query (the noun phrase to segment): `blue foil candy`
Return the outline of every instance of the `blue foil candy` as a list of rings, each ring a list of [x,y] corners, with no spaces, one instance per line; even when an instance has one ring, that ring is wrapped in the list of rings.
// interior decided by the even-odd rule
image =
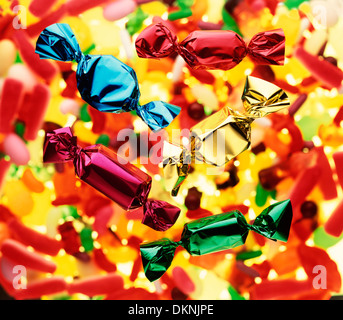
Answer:
[[[135,71],[130,67],[114,57],[110,55],[84,55],[81,50],[74,34],[69,25],[57,23],[50,26],[43,30],[38,39],[36,45],[36,53],[38,53],[41,59],[52,59],[62,61],[71,61],[75,60],[78,64],[76,74],[77,82],[77,86],[83,100],[99,111],[116,113],[129,112],[134,110],[153,131],[167,127],[180,112],[180,108],[162,101],[154,101],[144,105],[139,105],[140,92],[137,77]]]

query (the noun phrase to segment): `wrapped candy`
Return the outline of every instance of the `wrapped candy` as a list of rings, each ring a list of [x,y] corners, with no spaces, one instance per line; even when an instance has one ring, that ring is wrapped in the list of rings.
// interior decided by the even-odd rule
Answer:
[[[50,26],[43,30],[37,41],[36,50],[41,59],[52,59],[60,61],[71,61],[75,60],[78,63],[76,75],[77,81],[77,86],[83,100],[99,111],[117,113],[135,111],[151,129],[155,131],[167,127],[180,111],[179,107],[160,101],[154,101],[144,105],[139,105],[140,91],[135,71],[131,68],[111,55],[84,55],[81,51],[78,43],[69,25],[57,23]]]
[[[82,148],[77,145],[77,137],[73,136],[72,132],[70,128],[62,128],[46,134],[46,138],[44,143],[43,160],[46,163],[61,163],[69,161],[73,161],[76,175],[82,180],[102,193],[126,210],[130,210],[143,207],[143,218],[142,223],[158,231],[165,231],[174,225],[180,213],[180,209],[166,202],[157,200],[147,200],[150,191],[152,179],[150,176],[120,157],[111,150],[101,145],[94,145]]]
[[[202,218],[185,224],[180,241],[175,242],[166,238],[148,243],[139,245],[145,274],[150,281],[154,281],[160,278],[167,270],[171,265],[176,249],[179,245],[186,249],[189,254],[197,256],[221,251],[236,247],[245,244],[249,229],[271,240],[287,242],[293,215],[292,206],[290,200],[285,200],[271,205],[267,208],[257,217],[252,225],[248,224],[243,214],[238,210]]]
[[[251,141],[251,123],[256,119],[278,111],[289,106],[290,102],[286,93],[281,89],[273,84],[258,78],[248,76],[246,82],[242,98],[244,108],[246,112],[242,113],[234,110],[229,107],[224,107],[221,110],[210,116],[191,128],[190,133],[190,148],[188,148],[165,141],[163,149],[163,168],[166,184],[166,188],[171,191],[173,196],[176,196],[181,185],[187,176],[190,169],[191,162],[194,160],[216,166],[222,166],[235,157],[250,147]]]
[[[258,33],[253,37],[248,45],[244,41],[241,36],[234,32],[229,30],[217,30],[195,31],[190,34],[179,44],[177,36],[162,23],[158,23],[150,26],[143,30],[136,40],[136,48],[138,56],[142,58],[153,58],[157,59],[166,57],[175,52],[182,56],[189,66],[194,69],[217,69],[228,70],[233,68],[243,60],[247,55],[255,63],[261,65],[283,65],[285,52],[285,36],[283,30],[280,29]]]

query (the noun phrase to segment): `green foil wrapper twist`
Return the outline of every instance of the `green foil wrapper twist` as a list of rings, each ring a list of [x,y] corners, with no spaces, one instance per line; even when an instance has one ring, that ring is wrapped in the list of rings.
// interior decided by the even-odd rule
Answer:
[[[166,238],[148,243],[141,244],[140,249],[144,271],[146,276],[151,282],[160,278],[167,270],[170,266],[174,257],[175,251],[178,246],[182,246],[189,254],[197,256],[221,251],[233,248],[244,244],[250,229],[269,239],[287,242],[291,225],[293,214],[290,200],[286,200],[271,205],[263,211],[255,220],[252,225],[248,224],[243,214],[237,210],[203,218],[185,224],[180,241],[176,242]]]
[[[244,112],[239,112],[234,110],[229,107],[225,107],[192,127],[190,131],[190,149],[165,141],[163,148],[163,167],[166,189],[171,192],[172,196],[176,196],[181,185],[187,176],[192,162],[204,163],[219,167],[224,165],[235,157],[249,148],[251,143],[251,124],[255,119],[263,117],[288,107],[290,103],[288,96],[281,88],[267,81],[255,77],[247,76],[242,98],[242,102],[244,107]]]

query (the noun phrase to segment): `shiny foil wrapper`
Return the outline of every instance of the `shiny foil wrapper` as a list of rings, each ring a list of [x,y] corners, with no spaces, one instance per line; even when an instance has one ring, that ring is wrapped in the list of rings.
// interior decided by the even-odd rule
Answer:
[[[46,134],[43,153],[43,163],[61,163],[69,161],[73,161],[76,175],[82,180],[99,191],[122,207],[125,210],[132,210],[143,206],[143,218],[142,223],[158,231],[165,231],[174,225],[180,213],[180,209],[166,202],[157,200],[148,200],[148,196],[151,188],[152,178],[138,168],[121,158],[113,151],[101,145],[95,145],[82,148],[77,145],[77,139],[72,133],[71,128],[62,128]]]
[[[76,74],[78,89],[83,100],[96,109],[103,112],[119,113],[126,112],[135,111],[150,128],[155,131],[167,127],[180,112],[180,108],[176,106],[160,101],[154,101],[144,105],[139,105],[140,91],[135,71],[130,67],[114,57],[110,55],[84,55],[81,51],[78,43],[73,32],[68,24],[62,24],[58,23],[50,26],[43,30],[38,39],[36,45],[36,53],[38,53],[41,59],[52,59],[60,61],[71,61],[75,60],[78,64]]]
[[[251,143],[251,123],[256,119],[278,111],[289,106],[290,102],[288,96],[282,89],[271,83],[248,75],[242,97],[244,112],[239,112],[227,107],[223,108],[191,128],[190,133],[190,147],[186,148],[171,142],[165,142],[163,149],[163,169],[167,190],[171,192],[173,196],[176,196],[181,185],[187,176],[192,162],[203,163],[219,167],[224,165],[235,157],[249,148]]]
[[[283,65],[285,54],[285,36],[282,29],[261,32],[255,35],[248,44],[235,32],[227,30],[207,30],[195,31],[190,33],[180,44],[176,35],[164,25],[161,23],[151,25],[142,31],[136,40],[135,44],[138,56],[142,58],[153,58],[157,59],[169,56],[175,52],[182,56],[188,65],[194,69],[215,69],[228,70],[233,68],[243,60],[247,56],[255,63],[261,65]]]
[[[180,241],[176,242],[166,238],[148,243],[141,244],[140,248],[144,271],[146,276],[150,281],[154,281],[158,279],[167,271],[171,264],[177,247],[182,246],[191,255],[203,255],[217,252],[233,248],[244,244],[250,230],[255,232],[271,240],[287,242],[292,221],[293,214],[290,199],[273,204],[264,210],[258,215],[252,225],[248,224],[243,214],[238,210],[202,218],[185,224]]]

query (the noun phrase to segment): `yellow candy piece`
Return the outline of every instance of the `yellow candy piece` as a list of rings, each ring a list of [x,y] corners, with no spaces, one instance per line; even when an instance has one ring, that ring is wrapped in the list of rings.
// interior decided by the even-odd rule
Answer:
[[[208,7],[208,1],[206,0],[196,0],[193,6],[192,7],[192,18],[195,20],[200,20],[204,14],[206,14]]]
[[[14,43],[10,40],[8,39],[4,39],[0,41],[0,76],[5,76],[8,70],[14,62],[16,58],[16,47]]]
[[[44,130],[40,130],[42,131],[39,131],[36,139],[27,144],[30,155],[30,164],[35,165],[41,165],[43,156],[43,150],[42,145],[43,147],[45,133]]]
[[[248,75],[251,74],[252,70],[254,69],[254,65],[250,60],[249,58],[246,58],[234,68],[225,72],[224,79],[226,79],[231,85],[235,87],[236,86],[244,79],[244,75]]]
[[[278,13],[275,17],[275,20],[273,20],[273,24],[274,28],[282,28],[284,31],[286,39],[286,56],[290,55],[293,51],[293,47],[296,43],[299,36],[300,28],[300,15],[296,9],[288,10],[283,6],[278,6]]]
[[[169,101],[170,97],[169,90],[164,86],[160,83],[149,81],[143,81],[140,86],[141,96],[140,100],[140,104],[143,105],[148,103],[152,101],[159,101],[157,100],[165,101]]]
[[[143,80],[148,71],[149,59],[142,59],[137,57],[135,61],[133,62],[135,66],[135,70],[137,77],[137,78],[139,81]]]
[[[56,271],[55,271],[54,275],[58,275],[66,277],[66,280],[72,280],[73,277],[78,275],[78,270],[76,260],[76,258],[68,254],[66,254],[62,249],[59,254],[57,256],[53,257],[52,256],[52,261],[56,263],[57,267]]]
[[[190,295],[192,299],[197,300],[206,300],[210,299],[221,300],[221,299],[226,300],[230,298],[228,291],[228,282],[220,278],[213,272],[203,269],[197,268],[193,268],[192,272],[188,272],[189,275],[193,281],[193,282],[197,284],[195,292]],[[213,288],[217,288],[214,293]]]
[[[251,176],[253,181],[258,181],[258,175],[259,171],[265,168],[267,168],[271,166],[273,162],[270,152],[264,152],[256,155],[251,167]]]
[[[23,222],[28,224],[37,225],[45,225],[47,217],[47,214],[51,208],[52,207],[51,202],[54,197],[54,191],[48,188],[44,188],[46,189],[41,193],[31,193],[31,196],[34,204],[31,211],[29,215],[23,217]]]
[[[160,1],[151,1],[153,2],[146,3],[141,5],[141,7],[142,11],[150,15],[155,16],[161,16],[165,13],[167,9],[166,5],[162,4],[164,3]]]
[[[4,204],[10,209],[8,210],[12,211],[15,215],[22,217],[29,215],[31,213],[34,206],[34,202],[31,193],[21,181],[7,181],[4,187],[4,194],[7,199],[7,203]],[[20,201],[17,200],[20,199]]]
[[[69,16],[64,18],[61,22],[62,23],[68,23],[75,34],[78,42],[82,51],[84,51],[88,49],[92,44],[92,35],[90,29],[86,23],[81,19],[76,17],[69,17]]]
[[[74,128],[74,135],[78,137],[79,140],[88,142],[91,144],[95,144],[97,139],[98,139],[99,135],[95,134],[91,131],[91,123],[87,123],[80,121],[76,121],[73,130]]]
[[[206,14],[206,18],[205,20],[215,23],[222,21],[222,15],[221,10],[218,10],[218,8],[223,8],[223,7],[225,4],[226,0],[219,0],[215,1],[208,1],[208,9]]]
[[[92,54],[99,54],[103,55],[107,54],[109,55],[118,56],[119,52],[119,47],[117,45],[121,43],[120,32],[120,28],[119,26],[103,19],[103,11],[102,7],[96,7],[83,13],[81,16],[82,21],[88,25],[93,42],[96,48],[92,50]],[[101,23],[98,22],[101,21]]]
[[[112,248],[108,248],[107,257],[111,262],[116,263],[124,263],[128,262],[133,261],[136,259],[138,254],[136,250],[128,246],[121,246],[123,247]]]

